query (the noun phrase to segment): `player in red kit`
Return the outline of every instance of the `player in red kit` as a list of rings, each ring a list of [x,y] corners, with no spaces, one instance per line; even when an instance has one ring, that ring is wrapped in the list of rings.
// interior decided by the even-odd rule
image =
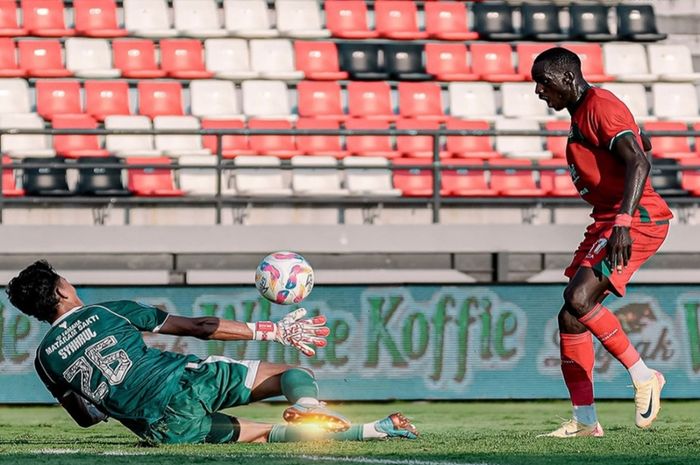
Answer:
[[[666,236],[672,214],[664,200],[653,190],[649,179],[650,163],[643,148],[650,149],[648,140],[642,136],[633,116],[625,104],[609,91],[591,86],[583,78],[580,60],[576,54],[563,48],[550,48],[537,57],[532,68],[536,94],[555,110],[567,109],[571,115],[571,124],[566,151],[567,161],[574,184],[582,198],[592,205],[593,222],[587,229],[570,265],[564,273],[570,280],[564,292],[564,304],[558,316],[562,371],[573,405],[573,419],[546,436],[563,438],[581,436],[603,436],[603,431],[595,411],[592,376],[594,361],[593,335],[629,371],[635,390],[635,424],[641,428],[648,428],[657,417],[660,407],[660,394],[665,382],[662,373],[647,367],[631,343],[614,314],[602,304],[609,292],[622,297],[628,282],[636,270],[659,249]]]

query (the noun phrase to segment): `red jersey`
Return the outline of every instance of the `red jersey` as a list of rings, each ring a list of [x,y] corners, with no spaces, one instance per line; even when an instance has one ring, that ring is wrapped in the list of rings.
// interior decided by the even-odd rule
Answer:
[[[638,126],[626,105],[609,91],[592,86],[586,92],[581,103],[572,116],[566,151],[567,161],[574,184],[582,198],[593,206],[592,217],[597,221],[612,221],[619,212],[624,192],[625,182],[625,163],[611,151],[616,138],[628,133],[634,134],[640,147],[643,146]],[[666,203],[652,188],[650,179],[647,179],[640,202],[633,216],[635,222],[647,223],[668,220],[673,216]]]

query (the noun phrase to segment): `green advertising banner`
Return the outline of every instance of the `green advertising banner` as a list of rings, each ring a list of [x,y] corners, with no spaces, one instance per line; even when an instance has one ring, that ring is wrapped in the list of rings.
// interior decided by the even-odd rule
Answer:
[[[274,343],[201,341],[191,338],[144,334],[148,343],[164,350],[193,353],[199,356],[222,355],[238,359],[257,359],[278,363],[300,364],[315,371],[325,400],[566,398],[567,394],[560,373],[556,316],[562,304],[562,285],[469,285],[451,286],[415,285],[407,286],[319,286],[303,304],[310,312],[327,315],[331,332],[327,346],[308,359],[292,349]],[[700,286],[658,286],[630,286],[626,298],[606,300],[606,305],[614,311],[649,366],[661,370],[667,378],[666,398],[700,397]],[[295,307],[284,307],[268,303],[251,287],[83,287],[78,292],[85,303],[124,299],[146,302],[176,314],[197,316],[208,315],[244,321],[277,319]],[[49,402],[53,401],[33,370],[34,351],[48,326],[25,316],[11,306],[2,293],[0,300],[0,402]],[[595,381],[597,398],[631,398],[632,392],[627,372],[598,345],[596,353]]]

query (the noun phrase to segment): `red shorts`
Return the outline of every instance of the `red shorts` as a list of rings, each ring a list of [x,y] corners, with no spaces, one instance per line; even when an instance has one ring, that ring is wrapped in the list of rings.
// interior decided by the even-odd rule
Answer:
[[[613,287],[612,291],[619,296],[625,295],[626,286],[632,276],[661,246],[667,235],[669,227],[668,221],[660,224],[650,223],[634,223],[630,229],[630,234],[632,241],[632,253],[627,266],[620,273],[612,271],[612,265],[607,258],[608,251],[607,242],[613,227],[612,222],[595,222],[586,229],[583,240],[576,251],[572,262],[565,271],[565,276],[572,278],[580,267],[587,267],[592,268],[609,279]]]

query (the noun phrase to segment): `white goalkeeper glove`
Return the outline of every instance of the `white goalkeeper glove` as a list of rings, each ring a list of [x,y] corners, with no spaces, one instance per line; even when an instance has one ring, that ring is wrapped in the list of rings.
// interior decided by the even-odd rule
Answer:
[[[253,340],[275,341],[288,346],[292,346],[307,356],[314,356],[316,347],[324,347],[326,343],[326,338],[330,333],[329,328],[325,326],[326,322],[325,316],[321,315],[307,319],[302,319],[308,311],[302,307],[289,313],[283,318],[277,322],[269,321],[263,321],[247,324],[253,333]]]

